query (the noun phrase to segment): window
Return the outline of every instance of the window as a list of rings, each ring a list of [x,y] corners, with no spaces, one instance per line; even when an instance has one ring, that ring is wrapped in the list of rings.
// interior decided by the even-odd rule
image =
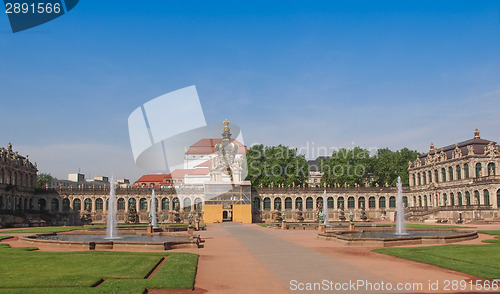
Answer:
[[[430,170],[428,173],[429,183],[432,183],[432,173]]]
[[[461,206],[463,205],[463,201],[461,192],[458,192],[457,196],[458,198],[458,205]]]
[[[466,201],[466,205],[470,206],[471,204],[471,200],[470,193],[468,192],[465,193]]]
[[[323,197],[318,197],[316,200],[316,207],[319,208],[321,203],[322,206],[323,204]]]
[[[427,183],[427,173],[425,172],[423,172],[423,184],[426,185]]]
[[[340,209],[344,209],[345,205],[344,207],[344,199],[343,197],[339,197],[337,201],[337,208]]]
[[[419,173],[417,174],[418,180],[418,184],[420,187],[422,183],[421,182],[421,174]]]
[[[276,197],[274,200],[274,209],[277,210],[281,210],[282,206],[282,205],[281,201],[282,202],[280,197]]]
[[[376,208],[376,200],[374,196],[370,196],[372,197],[369,197],[369,208]]]
[[[457,176],[457,180],[461,180],[461,169],[460,165],[457,165],[455,169],[456,169]]]
[[[82,210],[81,209],[81,200],[79,199],[74,199],[73,202],[73,210],[78,211]]]
[[[59,210],[59,202],[58,200],[54,198],[54,199],[51,200],[51,211],[53,211],[54,212]]]
[[[87,198],[84,201],[84,210],[89,211],[91,211],[92,206],[92,202],[91,199]]]
[[[455,204],[454,193],[450,193],[450,199],[451,205],[452,207],[456,205]]]
[[[252,204],[254,205],[252,205],[254,210],[260,210],[260,199],[259,197],[255,197],[252,201]]]
[[[413,173],[413,185],[416,186],[417,186],[416,177],[415,173],[414,175]]]
[[[169,210],[169,199],[167,198],[163,198],[162,201],[162,205],[161,209],[164,210]]]
[[[470,178],[469,169],[469,165],[466,163],[464,166],[465,179],[469,179]]]
[[[352,196],[348,198],[348,208],[351,209],[355,208],[355,201],[354,196],[353,198]]]
[[[477,205],[480,205],[480,196],[479,191],[476,190],[474,193],[475,200]]]
[[[203,203],[201,198],[195,198],[194,202],[195,210],[202,210],[203,208]]]
[[[311,197],[307,197],[306,202],[306,209],[313,209],[313,198]]]
[[[190,211],[191,209],[191,199],[189,198],[184,198],[183,202],[184,210],[186,211]]]
[[[498,190],[497,191],[497,208],[500,207],[500,189]]]
[[[123,198],[119,198],[117,201],[117,209],[118,211],[122,211],[125,210],[125,200]]]
[[[63,209],[63,211],[69,211],[70,209],[70,200],[68,198],[64,198],[62,201]],[[0,206],[1,208],[1,204]]]
[[[421,207],[422,207],[422,197],[420,196],[418,196],[418,206]]]
[[[139,202],[139,210],[144,211],[148,210],[147,209],[147,202],[146,198],[141,198]]]
[[[406,209],[408,206],[408,200],[407,196],[403,196],[402,198],[403,202],[403,205]]]
[[[291,210],[292,208],[292,206],[293,202],[291,197],[286,197],[285,200],[285,209],[287,210]]]
[[[393,196],[392,195],[389,199],[389,207],[391,208],[395,208],[396,206],[396,198]]]
[[[301,210],[303,209],[303,201],[301,197],[297,197],[295,202],[296,206],[295,205],[296,209]]]
[[[435,171],[435,182],[438,183],[439,183],[439,176],[437,168]]]
[[[98,211],[102,211],[103,209],[103,200],[101,198],[97,198],[95,201],[95,210]]]
[[[443,206],[445,206],[446,208],[447,204],[447,198],[448,200],[447,195],[445,192],[443,195]]]
[[[136,205],[136,200],[133,198],[129,198],[128,203],[128,210],[131,211],[136,211],[137,206]]]
[[[428,202],[427,197],[428,196],[424,195],[424,206],[427,207],[428,206]]]
[[[442,182],[446,182],[446,172],[445,168],[443,168],[441,169],[442,177]]]
[[[264,208],[264,210],[270,210],[271,208],[271,201],[269,197],[265,197],[267,198],[264,198],[264,204],[263,202]]]
[[[453,167],[451,165],[449,168],[449,181],[453,181],[454,179]]]
[[[476,178],[478,178],[482,176],[482,165],[481,163],[477,163],[476,166]]]
[[[484,205],[490,205],[489,192],[489,191],[485,189],[483,192],[484,201]]]
[[[332,197],[328,197],[327,202],[327,208],[332,209],[334,208],[334,198]]]
[[[379,198],[379,208],[386,208],[386,198],[383,196]]]
[[[496,170],[495,163],[489,163],[488,166],[488,176],[492,176],[496,175]]]
[[[365,203],[365,198],[363,197],[359,197],[358,200],[358,208],[363,209],[361,208],[366,208]]]

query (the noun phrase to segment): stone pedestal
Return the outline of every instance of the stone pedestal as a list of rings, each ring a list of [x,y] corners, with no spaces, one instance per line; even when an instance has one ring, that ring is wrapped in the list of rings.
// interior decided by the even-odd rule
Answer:
[[[198,231],[199,231],[200,226],[199,223],[200,222],[195,222],[195,230]]]
[[[152,227],[151,225],[147,227],[147,233],[149,234],[153,234],[154,232],[154,230],[153,225]]]
[[[162,231],[166,231],[166,227],[165,224],[161,224],[161,227]]]
[[[282,230],[286,230],[287,229],[286,226],[286,222],[282,222],[281,228]]]
[[[325,233],[326,231],[326,225],[321,224],[319,227],[319,228],[321,232],[321,233]]]
[[[188,235],[192,236],[193,234],[194,236],[194,227],[188,227],[188,231],[187,229]]]
[[[354,223],[350,223],[349,230],[350,231],[354,231],[355,229]]]

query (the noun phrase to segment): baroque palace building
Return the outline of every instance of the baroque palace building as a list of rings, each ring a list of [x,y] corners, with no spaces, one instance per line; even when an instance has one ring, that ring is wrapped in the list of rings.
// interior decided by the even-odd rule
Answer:
[[[179,215],[182,221],[187,221],[189,213],[198,214],[207,222],[228,220],[239,221],[233,213],[233,207],[239,203],[237,197],[245,203],[251,204],[251,217],[253,222],[271,222],[284,213],[286,221],[317,221],[319,211],[324,203],[328,207],[330,221],[340,221],[352,211],[356,220],[395,220],[397,191],[395,187],[320,187],[313,185],[306,187],[252,187],[247,183],[243,183],[226,199],[207,197],[207,193],[213,192],[218,187],[213,185],[229,174],[224,166],[213,174],[213,168],[223,162],[221,157],[213,157],[207,162],[205,158],[186,167],[193,170],[203,170],[198,177],[207,177],[205,184],[186,184],[186,176],[191,173],[168,177],[164,175],[138,182],[133,188],[116,188],[117,219],[121,224],[130,220],[130,214],[137,214],[137,219],[143,223],[148,222],[151,204],[151,187],[155,188],[157,213],[159,221],[174,222]],[[499,220],[500,188],[499,162],[500,158],[500,147],[493,141],[481,139],[477,130],[473,139],[437,149],[431,144],[430,151],[409,163],[410,186],[403,189],[406,218],[417,221],[440,221],[455,222],[461,219],[465,222],[485,220]],[[48,189],[34,193],[34,177],[37,166],[22,164],[27,159],[21,158],[8,169],[2,165],[3,179],[2,185],[3,209],[14,209],[28,207],[42,210],[52,215],[51,224],[105,223],[109,196],[109,188],[70,188]],[[7,189],[6,181],[7,169],[11,178],[14,170],[31,186]],[[219,139],[209,148],[215,150],[223,142]],[[242,164],[232,160],[231,164],[235,171]],[[15,153],[3,151],[12,158]],[[233,144],[234,154],[239,147]],[[222,208],[214,210],[215,206],[220,204]],[[177,182],[166,182],[176,178]],[[213,216],[219,212],[221,216]]]

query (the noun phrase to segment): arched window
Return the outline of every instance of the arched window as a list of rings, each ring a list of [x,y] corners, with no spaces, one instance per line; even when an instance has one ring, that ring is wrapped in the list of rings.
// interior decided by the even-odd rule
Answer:
[[[178,197],[174,197],[173,202],[172,200],[173,206],[172,208],[175,210],[180,209],[180,202]]]
[[[70,200],[68,198],[64,198],[62,201],[62,210],[65,211],[69,211],[70,209]]]
[[[424,206],[427,207],[428,205],[428,200],[426,195],[424,195],[423,199],[424,197]]]
[[[358,200],[358,207],[359,209],[366,208],[365,203],[365,198],[363,197],[359,197]]]
[[[348,197],[348,208],[351,209],[355,208],[355,201],[354,197],[350,196],[352,197]]]
[[[134,198],[129,198],[128,203],[128,210],[131,211],[136,211],[137,207],[136,199]]]
[[[374,196],[370,196],[372,197],[369,197],[369,208],[376,208],[376,200]]]
[[[429,183],[432,183],[432,173],[433,172],[429,171],[428,172]]]
[[[147,199],[145,198],[141,198],[139,201],[139,210],[143,211],[147,211],[148,207],[147,203]]]
[[[403,202],[403,205],[406,209],[408,206],[408,200],[407,196],[403,196],[402,198]]]
[[[306,200],[306,209],[313,209],[314,204],[313,199],[312,197],[307,197]]]
[[[256,210],[260,210],[260,198],[258,197],[254,197],[253,201],[252,199],[253,209]]]
[[[421,175],[419,172],[417,175],[418,181],[418,185],[421,186]]]
[[[195,204],[195,210],[202,210],[203,208],[203,206],[202,199],[198,197],[197,199],[196,197],[194,202]]]
[[[274,200],[274,209],[277,210],[281,210],[282,206],[282,202],[280,197],[276,197]]]
[[[124,198],[119,198],[117,201],[117,210],[120,211],[121,211],[125,210],[125,202]]]
[[[383,196],[379,198],[379,208],[386,208],[386,198]]]
[[[455,202],[454,193],[450,193],[450,198],[451,206],[453,207],[455,206]]]
[[[420,196],[418,196],[418,206],[421,207],[422,207],[422,197]]]
[[[46,200],[44,198],[40,198],[42,199],[39,199],[38,204],[38,208],[41,212],[42,211],[46,209]],[[14,204],[15,206],[15,203]]]
[[[446,176],[446,172],[445,168],[443,168],[441,169],[442,177],[442,182],[446,182],[447,181]]]
[[[477,205],[478,205],[482,204],[480,202],[480,196],[479,191],[475,190],[477,191],[474,191],[474,195],[475,199]]]
[[[461,180],[462,179],[461,174],[461,166],[459,165],[457,165],[455,169],[456,169],[457,175],[457,180]]]
[[[54,198],[51,201],[51,211],[53,212],[57,212],[59,209],[59,203],[58,199]]]
[[[269,197],[265,197],[267,198],[264,198],[264,202],[263,205],[264,210],[270,210],[271,208],[271,199]]]
[[[291,210],[293,205],[291,204],[293,204],[292,199],[291,197],[286,197],[285,200],[285,210]]]
[[[316,202],[316,207],[319,208],[321,203],[322,206],[323,204],[323,197],[317,197]]]
[[[435,182],[438,183],[439,183],[439,176],[437,168],[434,172],[435,172]]]
[[[500,208],[500,189],[498,190],[497,191],[497,208]]]
[[[470,177],[469,166],[467,162],[464,166],[465,179],[469,179]]]
[[[489,191],[486,188],[483,192],[484,201],[484,205],[490,205]]]
[[[89,211],[91,211],[92,207],[92,200],[88,198],[87,197],[84,201],[84,210]]]
[[[396,198],[393,196],[392,195],[389,199],[389,207],[392,208],[396,208]]]
[[[463,205],[462,193],[460,192],[459,191],[457,195],[458,201],[458,205],[461,206]]]
[[[184,210],[189,211],[191,210],[191,199],[186,197],[187,198],[184,198],[183,202]]]
[[[339,197],[337,201],[337,208],[340,209],[344,209],[345,205],[344,204],[344,199],[343,197]]]
[[[327,208],[332,209],[334,208],[334,198],[332,197],[328,197],[327,200]]]
[[[102,198],[97,198],[95,201],[95,210],[98,211],[102,211],[103,209],[103,202]]]
[[[169,210],[169,199],[165,197],[166,198],[162,198],[162,205],[161,209],[164,210]]]
[[[296,207],[295,205],[296,209],[301,210],[303,209],[303,201],[301,197],[297,197],[295,203]]]
[[[418,206],[417,201],[417,197],[415,196],[413,196],[413,206],[416,207]]]
[[[465,193],[466,201],[466,205],[469,206],[471,205],[471,200],[470,193],[468,191]]]
[[[427,183],[427,176],[426,172],[423,172],[422,176],[423,174],[423,184],[426,185]]]
[[[445,192],[443,195],[443,206],[445,206],[446,208],[447,204],[447,195]]]
[[[482,176],[482,165],[481,163],[477,163],[476,166],[476,178],[478,178]]]
[[[2,170],[0,170],[0,184],[3,184],[4,182],[4,171]]]
[[[454,175],[453,168],[451,165],[449,168],[449,181],[453,181],[454,179]]]
[[[417,175],[413,174],[413,185],[416,186],[417,186],[416,176]]]
[[[488,166],[488,176],[492,176],[496,175],[496,170],[495,163],[491,162],[493,163],[489,163]]]
[[[81,209],[81,200],[77,198],[73,200],[73,210],[78,211],[82,210]]]

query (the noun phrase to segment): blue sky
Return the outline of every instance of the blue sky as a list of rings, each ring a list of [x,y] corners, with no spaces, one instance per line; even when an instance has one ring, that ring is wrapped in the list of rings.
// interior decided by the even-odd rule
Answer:
[[[339,147],[360,146],[397,149],[407,147],[426,152],[431,141],[439,147],[471,138],[476,127],[481,130],[482,137],[500,141],[500,75],[500,1],[467,2],[455,1],[104,1],[81,1],[69,14],[43,25],[17,34],[11,33],[6,14],[0,18],[0,146],[6,146],[10,140],[18,151],[37,161],[41,172],[49,172],[60,178],[79,169],[88,176],[113,174],[134,180],[144,172],[134,166],[127,130],[127,118],[133,110],[147,101],[171,91],[196,84],[207,122],[219,122],[227,118],[241,127],[246,143],[283,144],[292,146]]]

